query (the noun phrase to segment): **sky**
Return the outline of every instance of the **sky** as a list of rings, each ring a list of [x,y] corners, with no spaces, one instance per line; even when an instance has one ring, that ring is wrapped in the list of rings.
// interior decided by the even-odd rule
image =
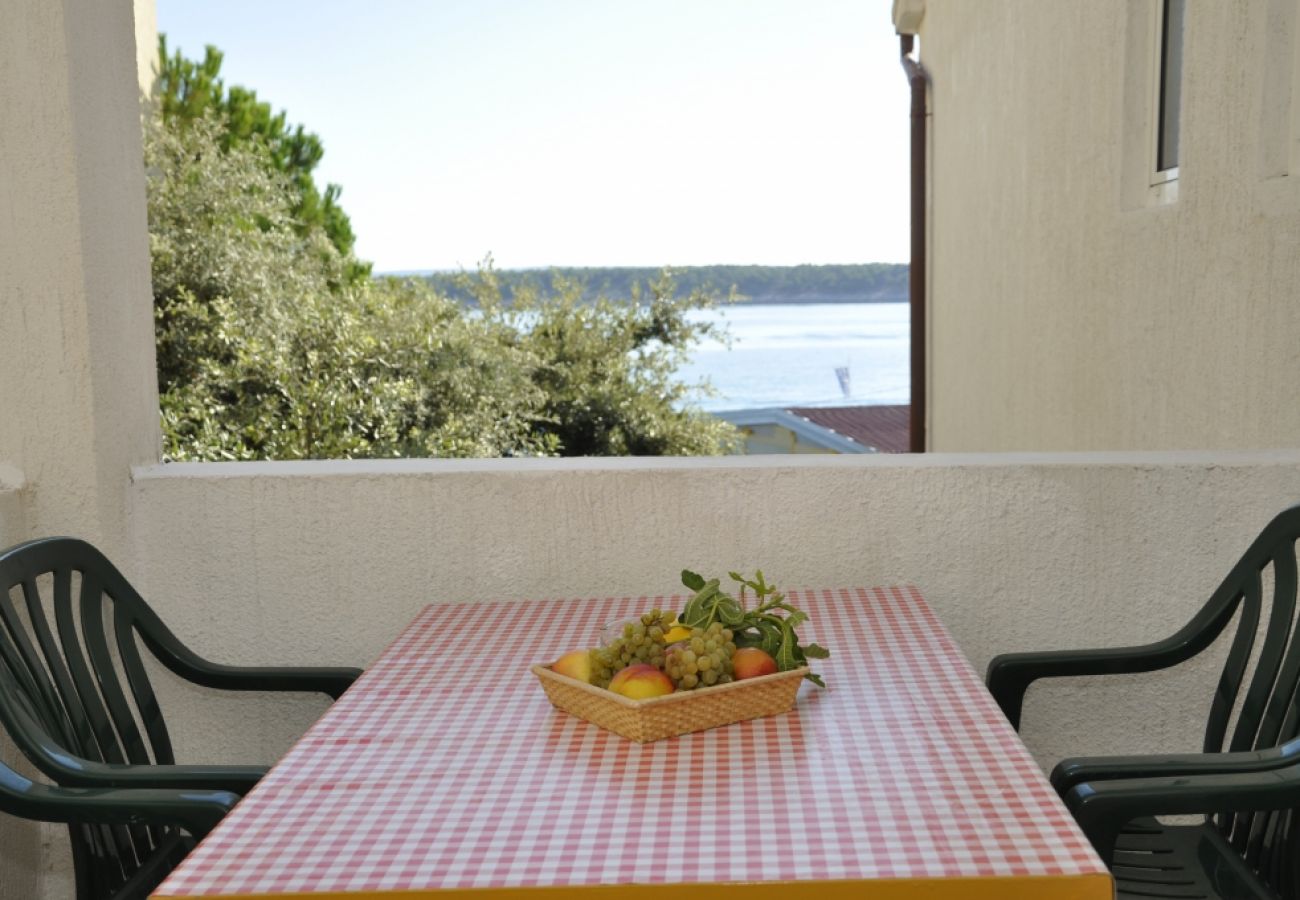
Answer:
[[[908,251],[908,92],[890,19],[890,0],[368,0],[157,0],[158,29],[189,58],[200,58],[207,43],[222,49],[224,82],[243,85],[322,138],[325,154],[315,181],[338,184],[357,237],[356,253],[381,272],[472,268],[490,253],[500,267],[906,262]]]

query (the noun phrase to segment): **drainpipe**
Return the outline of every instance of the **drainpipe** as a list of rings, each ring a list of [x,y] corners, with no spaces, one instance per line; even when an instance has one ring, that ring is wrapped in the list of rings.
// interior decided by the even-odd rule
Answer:
[[[900,34],[900,60],[911,87],[911,210],[910,220],[911,256],[909,268],[910,342],[910,401],[909,452],[925,453],[926,389],[926,185],[927,106],[928,74],[920,62],[911,57],[914,43],[913,34]]]

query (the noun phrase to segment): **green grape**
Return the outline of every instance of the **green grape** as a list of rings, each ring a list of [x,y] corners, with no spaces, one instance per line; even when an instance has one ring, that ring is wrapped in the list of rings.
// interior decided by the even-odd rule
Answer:
[[[687,640],[667,649],[664,670],[679,690],[690,690],[730,682],[732,678],[731,656],[734,651],[734,643],[728,651],[728,636],[717,622],[705,629],[695,627]]]
[[[671,621],[673,616],[655,608],[636,619],[623,624],[616,637],[603,646],[591,651],[592,673],[592,684],[606,688],[614,675],[623,668],[636,663],[648,663],[663,671],[665,663],[664,623]]]

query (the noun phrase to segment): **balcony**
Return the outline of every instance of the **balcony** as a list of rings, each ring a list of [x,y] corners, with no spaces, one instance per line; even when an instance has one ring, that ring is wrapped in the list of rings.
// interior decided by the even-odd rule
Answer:
[[[123,566],[177,633],[205,656],[235,663],[365,664],[424,603],[670,593],[684,565],[710,571],[758,566],[791,587],[910,583],[920,586],[978,670],[996,653],[1016,649],[1133,643],[1163,637],[1201,603],[1265,521],[1300,490],[1300,452],[682,459],[418,461],[152,465],[134,469],[127,493]],[[1027,699],[1024,738],[1045,767],[1066,754],[1197,748],[1222,647],[1169,673],[1036,686]],[[183,762],[271,762],[325,708],[318,698],[225,697],[184,685],[160,670],[156,675]],[[62,836],[42,843],[35,828],[7,819],[5,848],[30,876],[42,868],[44,896],[63,896]],[[23,533],[14,527],[29,488],[0,488],[0,532],[8,543]],[[31,896],[11,887],[5,897]]]
[[[999,651],[1135,643],[1162,637],[1194,611],[1266,521],[1300,494],[1300,451],[624,459],[162,464],[158,460],[150,307],[129,16],[117,6],[65,0],[67,26],[38,14],[39,0],[21,0],[17,26],[0,33],[0,58],[15,60],[0,99],[6,120],[33,122],[0,146],[9,180],[0,180],[0,194],[19,215],[0,219],[0,546],[43,534],[76,533],[104,546],[177,634],[207,657],[233,663],[366,664],[424,603],[666,593],[685,565],[706,572],[760,567],[783,586],[814,587],[911,583],[919,586],[978,670]],[[1198,749],[1215,671],[1227,646],[1218,646],[1192,664],[1167,673],[1035,686],[1026,702],[1024,738],[1044,767],[1066,754]],[[187,686],[160,670],[154,673],[182,762],[272,762],[320,714],[323,700],[220,696]],[[69,896],[71,872],[60,830],[0,819],[0,899]],[[503,667],[535,662],[502,658]]]

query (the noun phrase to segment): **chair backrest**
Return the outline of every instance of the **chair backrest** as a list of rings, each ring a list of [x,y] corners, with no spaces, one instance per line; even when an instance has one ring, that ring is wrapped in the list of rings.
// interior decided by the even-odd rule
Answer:
[[[68,825],[71,842],[77,900],[123,900],[141,898],[182,858],[190,842],[176,828],[74,823]],[[0,762],[0,812],[38,821],[68,821],[63,813],[46,809],[41,796],[33,792],[33,782]],[[22,697],[25,693],[7,664],[0,666],[0,694],[10,697]]]
[[[43,758],[34,747],[54,743],[79,757],[105,763],[166,764],[175,762],[170,739],[136,642],[137,631],[149,643],[156,626],[167,640],[171,635],[117,569],[98,550],[82,540],[53,538],[24,543],[0,554],[0,719],[19,748],[40,768]],[[172,837],[156,828],[72,824],[70,828],[79,897],[111,897]],[[0,791],[0,808],[21,815],[21,810],[8,807]]]
[[[1204,740],[1204,752],[1242,751],[1275,748],[1300,735],[1300,632],[1297,628],[1297,542],[1300,538],[1300,505],[1283,511],[1262,531],[1198,615],[1203,624],[1207,618],[1213,623],[1206,633],[1215,636],[1239,613],[1239,619],[1211,705]],[[1292,862],[1300,852],[1300,821],[1294,811],[1248,815],[1224,813],[1214,818],[1224,834],[1274,889],[1281,890],[1280,881],[1294,878]],[[1271,581],[1271,597],[1266,597],[1266,582]]]
[[[99,551],[84,541],[68,538],[52,538],[29,542],[0,553],[0,658],[18,687],[18,695],[0,690],[0,714],[11,729],[22,723],[11,722],[13,705],[19,701],[58,745],[80,757],[106,763],[173,764],[172,744],[137,644],[137,633],[149,643],[161,623],[122,575]],[[22,733],[14,738],[23,747]]]

